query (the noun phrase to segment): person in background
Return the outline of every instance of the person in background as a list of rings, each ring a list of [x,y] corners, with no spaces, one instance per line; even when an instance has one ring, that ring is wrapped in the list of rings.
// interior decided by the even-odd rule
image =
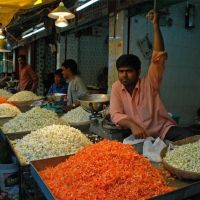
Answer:
[[[9,81],[14,81],[18,80],[17,77],[16,73],[14,72],[12,72],[11,75],[11,80]]]
[[[68,97],[68,106],[70,110],[70,108],[74,108],[80,105],[78,99],[83,96],[87,94],[88,92],[85,85],[82,80],[78,75],[79,74],[78,71],[77,63],[72,59],[67,59],[62,63],[63,75],[66,80],[68,80],[69,83],[68,88],[67,99]]]
[[[2,73],[0,81],[0,88],[5,88],[7,86],[7,82],[10,81],[10,78],[8,74],[6,73]]]
[[[172,141],[180,140],[193,135],[193,132],[178,126],[175,121],[171,119],[162,102],[160,96],[160,87],[164,71],[164,65],[167,55],[164,51],[164,44],[158,22],[158,17],[156,12],[152,10],[148,15],[153,25],[154,39],[152,59],[146,77],[140,78],[141,63],[138,57],[132,54],[124,55],[121,56],[117,59],[116,64],[119,80],[115,82],[112,86],[110,104],[110,110],[112,121],[116,124],[122,127],[129,128],[134,136],[137,138],[144,138],[151,136],[155,138],[158,137]]]
[[[15,72],[12,72],[10,77],[10,81],[7,82],[7,90],[11,92],[12,93],[16,93],[18,91],[18,87],[19,79],[18,81],[17,76]]]
[[[62,69],[58,69],[54,74],[54,82],[51,86],[48,91],[48,95],[51,95],[55,93],[60,93],[67,94],[68,87],[68,83],[65,82],[67,81],[63,80]]]
[[[36,92],[38,81],[37,75],[36,74],[33,70],[30,65],[27,64],[26,60],[26,56],[22,55],[21,54],[18,58],[19,68],[19,83],[18,90],[21,91],[26,90],[34,92]]]
[[[48,93],[49,89],[54,82],[54,72],[47,70],[49,69],[45,70],[45,68],[43,74],[43,79],[42,79],[44,86],[44,95],[45,97]]]
[[[98,87],[104,91],[104,93],[107,93],[108,85],[108,67],[104,67],[102,71],[98,76],[97,79],[98,83]]]
[[[3,71],[0,75],[0,80],[5,77],[5,73]]]

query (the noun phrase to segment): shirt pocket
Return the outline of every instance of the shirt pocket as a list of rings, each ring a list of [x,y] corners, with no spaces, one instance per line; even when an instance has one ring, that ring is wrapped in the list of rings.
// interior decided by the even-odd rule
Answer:
[[[146,106],[142,106],[138,108],[138,113],[142,121],[150,121],[148,120],[152,119],[152,115],[149,108]]]

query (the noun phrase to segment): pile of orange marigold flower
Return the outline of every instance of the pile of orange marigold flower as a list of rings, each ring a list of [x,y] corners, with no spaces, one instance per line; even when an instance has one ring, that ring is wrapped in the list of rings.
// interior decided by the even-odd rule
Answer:
[[[137,153],[131,145],[127,145],[114,141],[109,141],[105,140],[95,144],[86,146],[85,148],[79,151],[76,155],[72,156],[64,162],[59,164],[53,168],[48,168],[40,172],[40,174],[50,189],[57,200],[124,200],[142,200],[169,192],[175,189],[167,186],[163,177],[156,168],[152,167],[151,163],[145,158]]]
[[[0,97],[0,104],[7,103],[13,105],[12,103],[8,102],[6,98],[1,96]]]

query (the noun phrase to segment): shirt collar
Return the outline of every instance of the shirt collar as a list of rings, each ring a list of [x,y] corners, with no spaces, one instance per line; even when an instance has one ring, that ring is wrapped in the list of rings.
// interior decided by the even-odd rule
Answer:
[[[62,85],[56,85],[54,82],[54,87],[58,88],[62,88],[64,86]]]
[[[139,85],[140,79],[138,79],[137,83],[134,89],[134,90],[137,89],[138,90],[139,89]],[[125,87],[120,81],[121,87],[121,88],[123,91],[127,89]]]

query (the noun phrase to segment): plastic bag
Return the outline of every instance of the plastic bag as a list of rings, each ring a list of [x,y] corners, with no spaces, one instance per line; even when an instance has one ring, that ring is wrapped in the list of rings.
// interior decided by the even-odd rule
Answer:
[[[135,135],[131,135],[129,136],[123,140],[123,143],[126,144],[131,144],[132,145],[144,142],[145,141],[150,141],[155,139],[153,137],[149,137],[145,139],[137,139],[133,136]]]
[[[143,155],[149,159],[151,161],[156,162],[160,162],[162,161],[160,155],[160,153],[167,145],[158,137],[154,142],[153,144],[152,141],[146,140],[144,141],[143,148]]]

